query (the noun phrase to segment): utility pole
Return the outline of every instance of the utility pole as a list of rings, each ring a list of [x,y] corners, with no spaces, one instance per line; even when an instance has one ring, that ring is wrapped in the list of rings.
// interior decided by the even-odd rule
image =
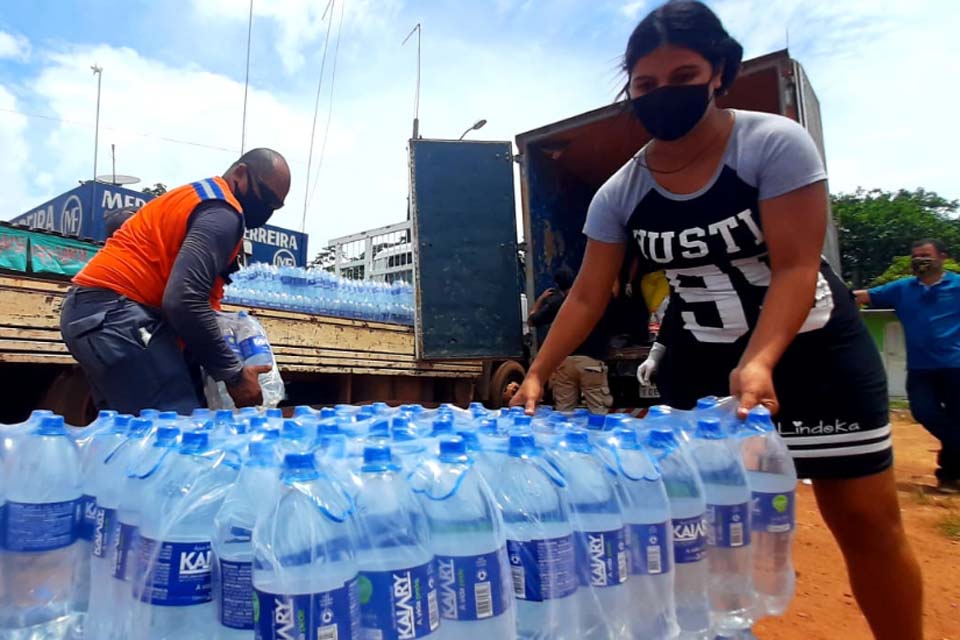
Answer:
[[[412,138],[415,140],[419,138],[419,110],[421,77],[421,38],[422,28],[419,22],[415,26],[402,42],[401,46],[405,45],[413,34],[417,33],[417,56],[416,79],[414,109],[414,114]]]
[[[99,120],[101,95],[102,69],[98,64],[94,63],[91,67],[93,74],[97,76],[97,95],[96,106],[95,129],[94,151],[93,172],[93,182],[91,192],[91,216],[95,209],[96,195],[96,186],[98,148]]]
[[[247,116],[247,104],[249,81],[250,64],[252,29],[253,7],[254,0],[250,0],[248,23],[248,34],[246,58],[246,66],[243,105],[241,143],[241,156],[245,150],[246,114]]]

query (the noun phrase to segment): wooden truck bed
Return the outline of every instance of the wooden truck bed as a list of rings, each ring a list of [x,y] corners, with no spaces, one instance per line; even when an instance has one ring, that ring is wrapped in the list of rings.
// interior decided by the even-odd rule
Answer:
[[[353,374],[383,376],[416,376],[436,378],[478,378],[482,372],[481,362],[423,362],[415,358],[413,328],[407,326],[303,314],[258,308],[250,310],[264,326],[282,371],[298,374]],[[0,275],[0,363],[75,364],[61,339],[59,328],[60,304],[69,285],[63,282],[9,275]],[[227,305],[225,311],[235,311],[241,308]]]

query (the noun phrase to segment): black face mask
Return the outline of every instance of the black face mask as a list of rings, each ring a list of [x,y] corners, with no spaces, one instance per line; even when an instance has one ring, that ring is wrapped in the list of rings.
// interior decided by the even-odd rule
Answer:
[[[667,85],[632,100],[632,106],[635,116],[655,139],[670,141],[678,139],[690,132],[702,118],[711,98],[708,83],[694,85]]]
[[[913,272],[917,275],[922,275],[932,270],[936,270],[938,266],[936,262],[933,258],[925,257],[917,257],[911,259],[911,267]]]
[[[274,210],[264,203],[255,193],[253,186],[254,177],[248,173],[248,185],[246,194],[235,194],[242,208],[246,227],[249,228],[258,228],[264,225],[269,220]],[[262,182],[259,187],[263,189]]]

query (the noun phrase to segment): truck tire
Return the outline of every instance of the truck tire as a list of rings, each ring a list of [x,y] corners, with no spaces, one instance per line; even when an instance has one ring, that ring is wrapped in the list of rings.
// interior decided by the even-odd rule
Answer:
[[[519,363],[511,359],[500,364],[491,376],[491,382],[489,388],[489,396],[484,400],[487,407],[493,409],[501,408],[507,404],[504,399],[504,394],[508,386],[512,383],[521,384],[526,374],[525,368]]]
[[[97,410],[84,373],[78,366],[73,366],[59,373],[47,389],[40,406],[63,416],[67,423],[76,426],[85,426],[96,418]]]

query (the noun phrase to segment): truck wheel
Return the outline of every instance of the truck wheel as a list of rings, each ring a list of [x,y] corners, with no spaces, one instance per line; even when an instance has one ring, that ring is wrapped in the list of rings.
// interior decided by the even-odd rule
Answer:
[[[85,426],[94,420],[97,415],[97,410],[84,373],[79,367],[73,366],[59,373],[46,390],[41,406],[63,416],[65,421],[69,424],[77,426]]]
[[[489,390],[489,394],[486,400],[486,407],[493,409],[505,406],[509,401],[503,397],[508,387],[511,383],[521,384],[524,379],[526,372],[523,366],[516,361],[508,360],[499,365],[492,375]]]

